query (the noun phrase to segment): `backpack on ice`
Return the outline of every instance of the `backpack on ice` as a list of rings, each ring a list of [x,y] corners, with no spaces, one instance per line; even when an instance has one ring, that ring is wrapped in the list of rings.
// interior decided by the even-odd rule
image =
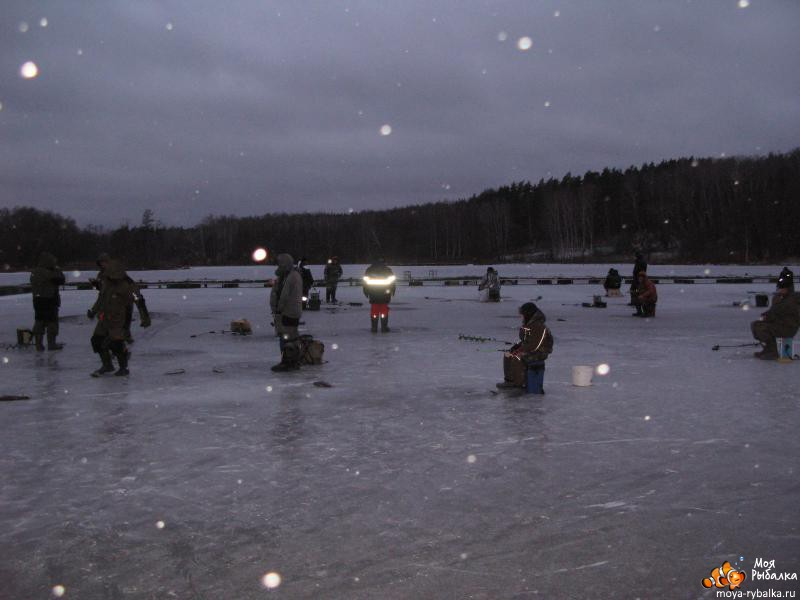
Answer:
[[[300,344],[300,364],[315,365],[323,364],[324,345],[321,341],[313,339],[313,336],[306,334],[300,336],[299,340]]]
[[[239,319],[231,321],[230,326],[231,333],[241,335],[248,335],[252,334],[252,327],[250,323],[247,319]]]

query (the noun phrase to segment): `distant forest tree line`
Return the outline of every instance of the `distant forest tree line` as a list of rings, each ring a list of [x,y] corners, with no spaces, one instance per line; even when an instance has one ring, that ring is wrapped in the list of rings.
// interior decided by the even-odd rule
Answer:
[[[101,251],[123,259],[129,267],[152,268],[197,265],[247,264],[255,247],[267,247],[272,256],[284,251],[319,263],[336,254],[345,262],[368,262],[380,256],[393,263],[498,262],[535,256],[537,261],[584,261],[614,254],[627,256],[635,249],[648,253],[663,252],[677,261],[763,262],[800,256],[800,148],[790,152],[759,157],[677,159],[620,170],[610,169],[532,183],[521,182],[483,192],[468,199],[349,214],[314,213],[265,215],[248,217],[210,216],[194,227],[167,227],[160,224],[149,209],[138,226],[125,225],[112,230],[77,226],[73,219],[27,207],[0,210],[0,265],[14,269],[31,267],[42,250],[56,253],[62,265],[91,264]]]

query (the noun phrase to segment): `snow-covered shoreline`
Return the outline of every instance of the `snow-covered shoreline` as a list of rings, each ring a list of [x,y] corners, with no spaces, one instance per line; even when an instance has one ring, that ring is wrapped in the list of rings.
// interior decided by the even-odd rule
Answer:
[[[192,267],[187,269],[128,271],[136,281],[158,282],[212,280],[266,280],[274,277],[275,265],[245,265],[241,266],[206,267]],[[604,277],[611,267],[617,268],[623,276],[628,276],[633,265],[622,263],[603,264],[597,263],[586,264],[564,263],[517,263],[494,265],[502,278],[540,277],[545,278],[570,277]],[[681,264],[677,265],[651,265],[647,271],[654,277],[678,276],[682,277],[771,276],[777,276],[784,265],[724,265],[702,264],[690,265]],[[390,265],[399,279],[408,273],[415,278],[473,277],[483,275],[488,265]],[[0,286],[25,284],[29,279],[29,272],[0,272]],[[343,264],[343,278],[360,278],[368,265],[362,264]],[[96,275],[96,270],[82,271],[64,271],[68,282],[86,281]],[[316,279],[322,279],[324,265],[308,265]],[[800,272],[800,265],[787,265],[796,272]]]

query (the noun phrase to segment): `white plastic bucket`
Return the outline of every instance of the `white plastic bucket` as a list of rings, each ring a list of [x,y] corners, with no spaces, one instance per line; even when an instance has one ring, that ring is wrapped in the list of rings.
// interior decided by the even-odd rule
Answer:
[[[590,386],[594,369],[592,366],[573,366],[572,371],[572,379],[573,385],[583,387]]]

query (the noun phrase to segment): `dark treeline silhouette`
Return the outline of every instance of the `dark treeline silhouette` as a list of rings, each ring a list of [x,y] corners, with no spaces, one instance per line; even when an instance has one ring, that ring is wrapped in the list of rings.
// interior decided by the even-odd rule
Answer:
[[[800,256],[800,148],[790,152],[759,157],[711,159],[677,159],[620,170],[611,169],[555,179],[516,183],[463,200],[349,214],[269,214],[251,217],[209,216],[193,228],[161,226],[147,210],[139,226],[123,226],[109,232],[95,227],[79,228],[72,219],[29,208],[0,209],[0,263],[10,268],[29,268],[43,249],[56,253],[62,265],[91,264],[98,253],[104,250],[138,268],[249,263],[253,248],[266,246],[273,256],[284,250],[318,263],[335,253],[346,262],[367,262],[380,255],[395,263],[498,261],[536,255],[537,260],[585,260],[611,254],[628,255],[633,248],[649,252],[665,252],[673,260],[739,262],[775,261]]]

